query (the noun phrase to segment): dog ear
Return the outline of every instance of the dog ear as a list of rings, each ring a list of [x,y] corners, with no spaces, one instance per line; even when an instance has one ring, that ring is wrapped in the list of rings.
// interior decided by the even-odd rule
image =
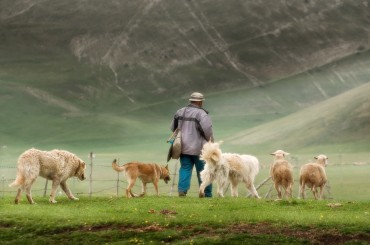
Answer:
[[[79,162],[79,167],[83,169],[85,169],[86,165],[86,163],[82,161]]]
[[[168,163],[165,167],[168,171]]]
[[[216,154],[212,154],[211,159],[216,162],[220,161],[219,160],[219,156]]]

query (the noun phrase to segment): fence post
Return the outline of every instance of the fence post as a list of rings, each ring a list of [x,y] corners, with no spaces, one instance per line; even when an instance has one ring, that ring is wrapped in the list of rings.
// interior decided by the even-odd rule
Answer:
[[[119,193],[119,182],[120,174],[117,170],[117,180],[116,191],[116,195],[118,199]],[[117,159],[117,165],[119,163],[119,159]]]
[[[43,197],[47,196],[46,195],[48,183],[48,179],[46,179],[44,190]]]
[[[174,175],[171,188],[170,192],[170,196],[172,196],[174,189],[176,177],[178,164],[178,161],[176,161],[174,173]]]
[[[89,159],[90,157],[90,172],[89,187],[89,197],[93,196],[92,195],[92,181],[93,165],[93,159],[94,157],[93,152],[90,152]]]

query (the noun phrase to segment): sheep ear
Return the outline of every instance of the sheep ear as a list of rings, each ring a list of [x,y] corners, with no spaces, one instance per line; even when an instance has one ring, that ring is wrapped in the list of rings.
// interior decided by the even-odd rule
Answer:
[[[275,155],[275,153],[270,153],[270,155]]]
[[[290,153],[285,152],[284,155],[290,155]]]
[[[318,157],[314,157],[314,159],[318,159]]]

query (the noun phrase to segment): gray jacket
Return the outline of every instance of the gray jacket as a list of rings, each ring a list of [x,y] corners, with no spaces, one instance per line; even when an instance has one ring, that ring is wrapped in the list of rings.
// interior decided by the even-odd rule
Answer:
[[[211,139],[213,142],[213,136],[212,123],[207,111],[201,108],[191,104],[186,107],[184,107],[178,110],[175,115],[171,125],[171,130],[174,131],[177,127],[181,127],[182,145],[182,154],[195,155],[200,155],[202,147],[205,143]],[[185,114],[183,113],[185,109]]]

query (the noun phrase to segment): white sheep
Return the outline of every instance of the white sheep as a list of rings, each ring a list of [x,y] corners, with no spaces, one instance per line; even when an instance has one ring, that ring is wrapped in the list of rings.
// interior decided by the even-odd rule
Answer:
[[[300,197],[305,198],[305,186],[307,185],[312,191],[315,199],[322,199],[323,190],[327,181],[327,177],[325,169],[328,163],[328,157],[324,155],[320,155],[314,158],[317,159],[317,163],[308,163],[302,166],[300,170]],[[318,196],[318,192],[317,188],[320,188],[320,192]]]
[[[285,158],[286,155],[290,154],[282,150],[278,150],[273,153],[270,154],[275,156],[274,157],[274,161],[271,165],[270,168],[270,175],[274,183],[275,188],[278,193],[278,199],[282,199],[282,188],[284,188],[285,192],[284,194],[287,199],[292,197],[293,179],[293,168],[292,166]]]

